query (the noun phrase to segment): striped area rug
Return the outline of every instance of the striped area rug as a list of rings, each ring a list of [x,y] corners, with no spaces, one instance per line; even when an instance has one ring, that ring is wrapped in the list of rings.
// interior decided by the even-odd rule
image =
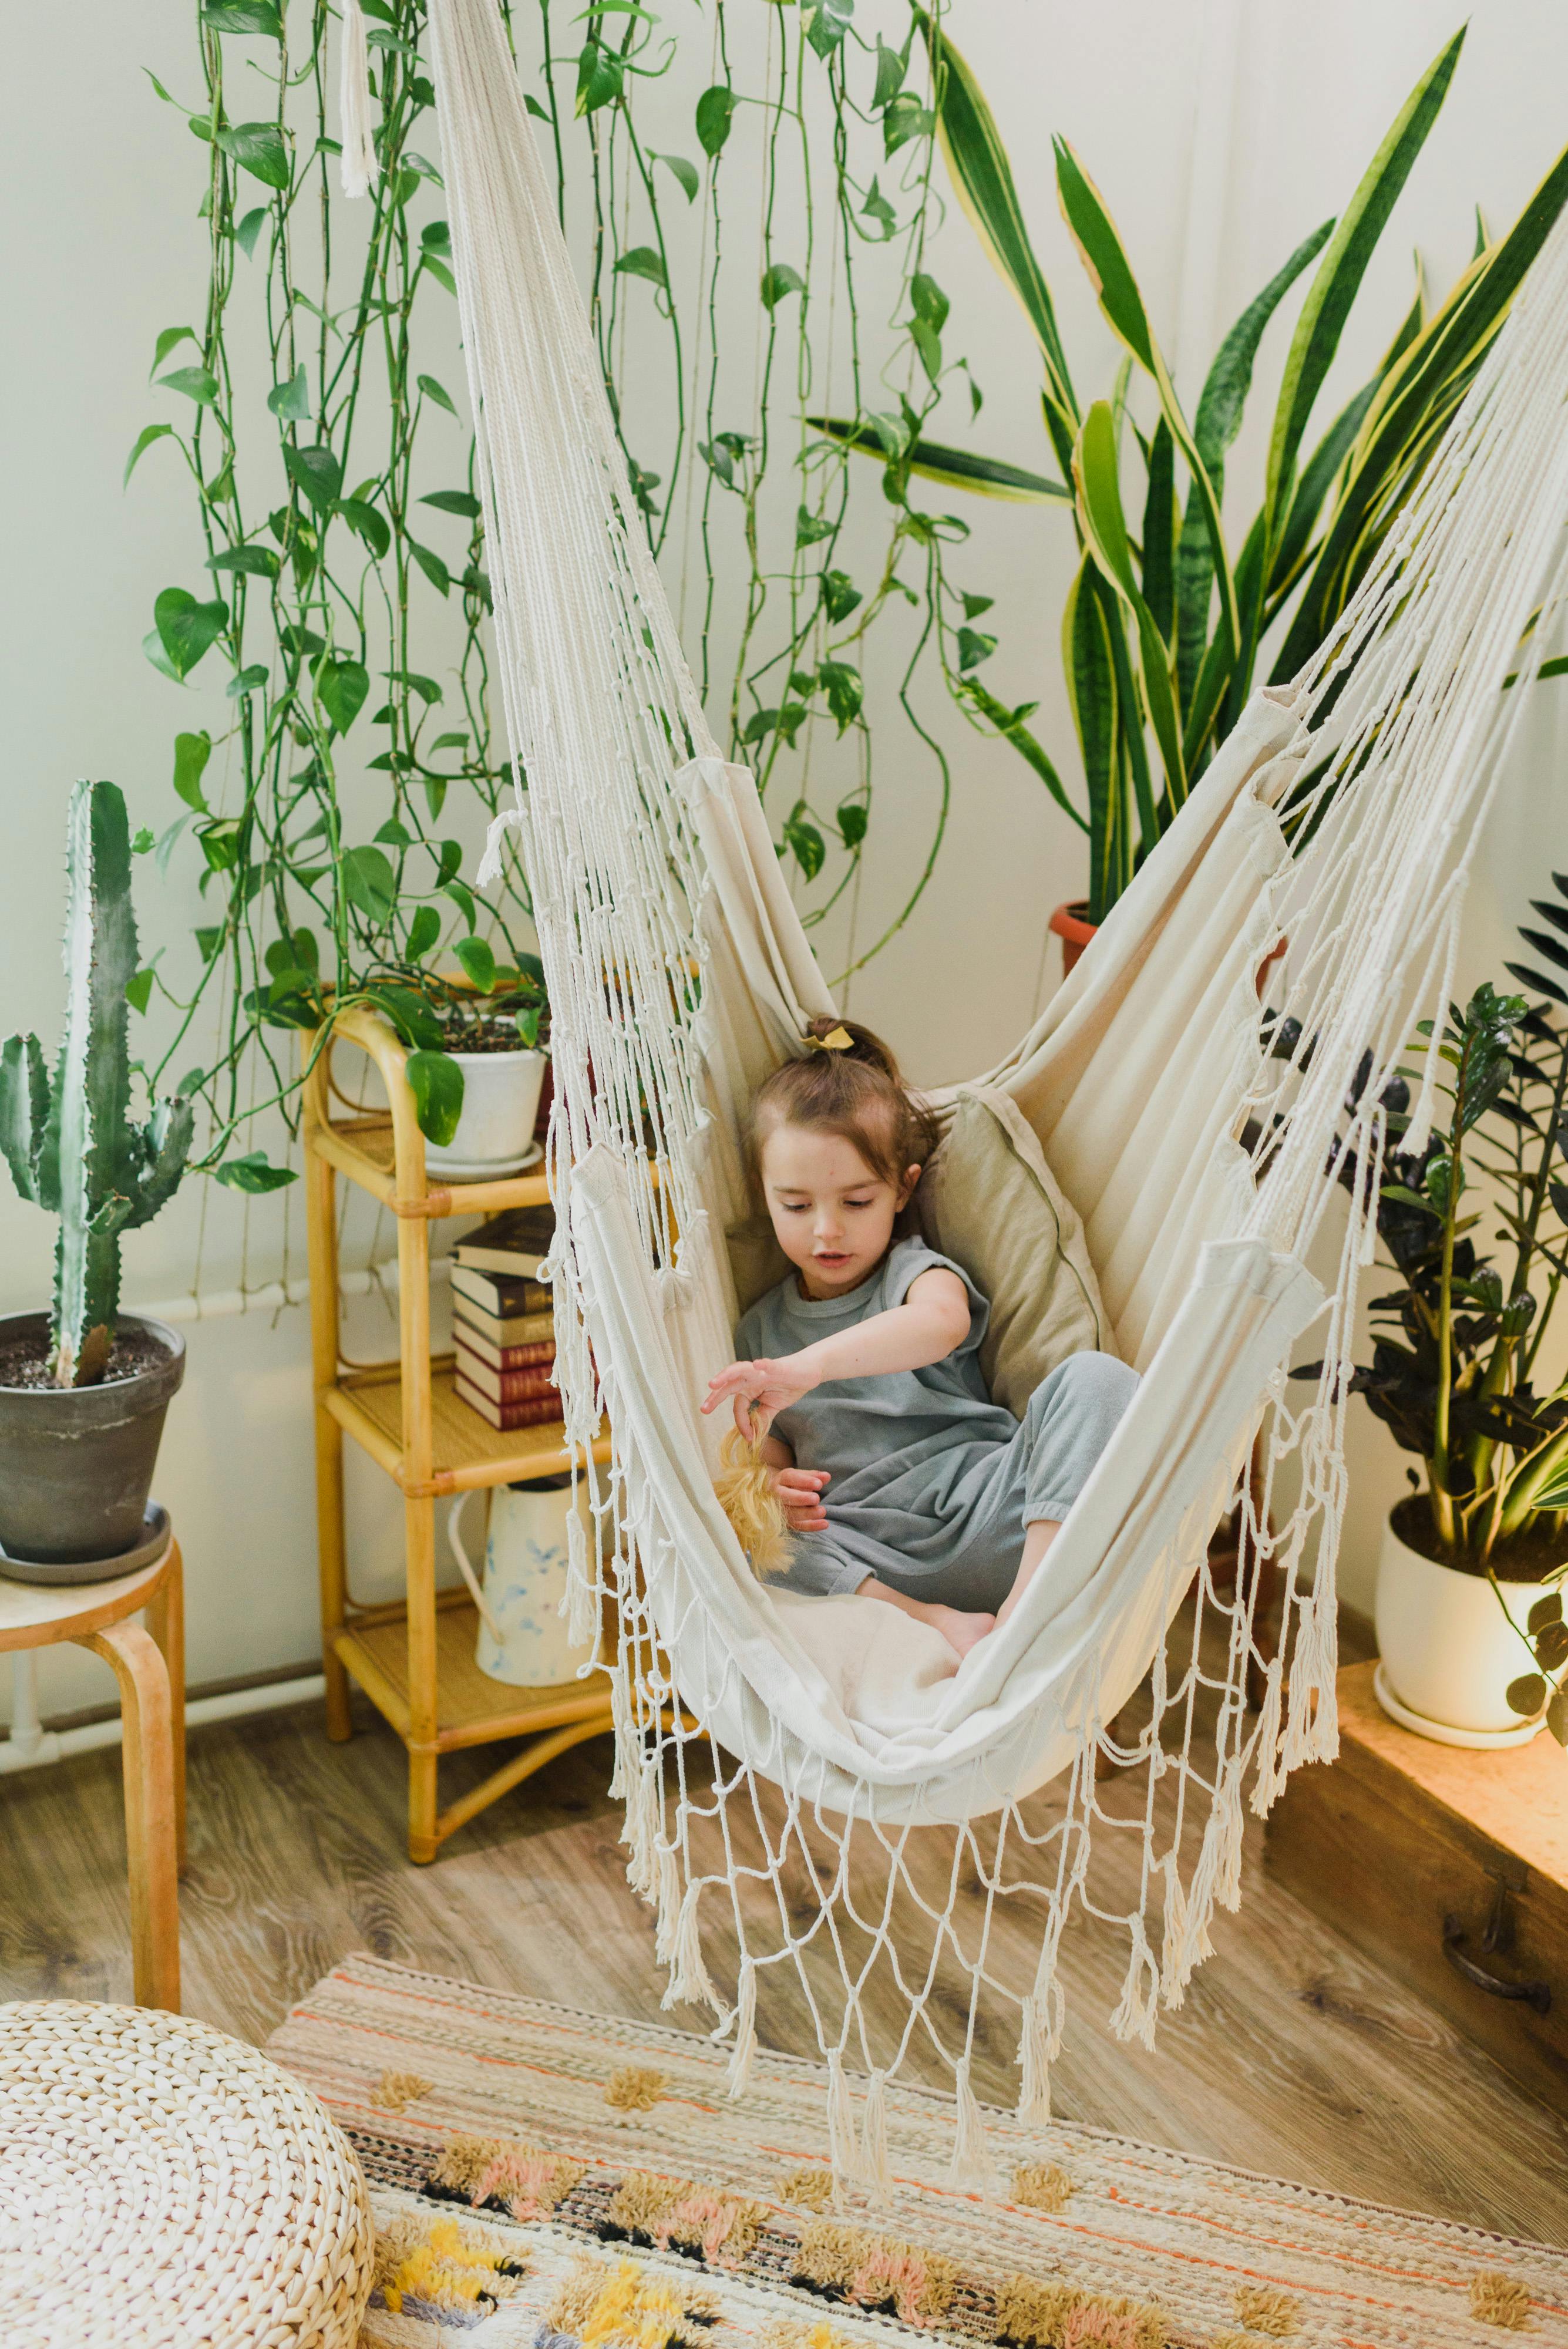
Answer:
[[[1568,2254],[1252,2175],[1070,2124],[1027,2128],[1000,2111],[985,2115],[999,2191],[988,2200],[947,2185],[952,2118],[940,2097],[896,2087],[886,2097],[891,2192],[834,2208],[825,2152],[826,2073],[820,2064],[759,2051],[743,2100],[725,2098],[726,2052],[700,2036],[597,2016],[359,1957],[348,1958],[308,1994],[271,2042],[272,2054],[320,2097],[358,2151],[378,2217],[378,2280],[361,2349],[893,2349],[924,2336],[943,2349],[1498,2349],[1511,2335],[1548,2349],[1568,2349]]]

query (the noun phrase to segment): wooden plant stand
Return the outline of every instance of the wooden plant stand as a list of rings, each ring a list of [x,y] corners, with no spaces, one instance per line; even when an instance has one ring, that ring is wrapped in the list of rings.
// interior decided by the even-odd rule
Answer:
[[[351,1736],[349,1680],[357,1683],[403,1740],[409,1754],[409,1850],[411,1860],[429,1863],[456,1829],[566,1749],[612,1726],[607,1683],[520,1689],[482,1674],[473,1661],[478,1614],[465,1588],[436,1590],[434,1509],[440,1497],[560,1474],[571,1465],[559,1424],[498,1432],[455,1396],[453,1357],[430,1354],[430,1227],[434,1219],[548,1203],[548,1184],[541,1174],[431,1188],[401,1044],[379,1016],[358,1008],[343,1013],[311,1066],[320,1039],[306,1037],[303,1131],[312,1317],[320,1590],[327,1736],[340,1742]],[[398,1219],[400,1347],[398,1359],[354,1366],[341,1356],[336,1184],[340,1175],[379,1199]],[[405,1504],[406,1599],[386,1604],[360,1605],[347,1587],[342,1446],[347,1432],[398,1485]],[[345,1043],[361,1049],[379,1068],[390,1111],[333,1118],[332,1054]],[[529,1743],[444,1810],[438,1806],[440,1757],[467,1747],[522,1738]],[[608,1440],[601,1437],[594,1456],[608,1458]]]

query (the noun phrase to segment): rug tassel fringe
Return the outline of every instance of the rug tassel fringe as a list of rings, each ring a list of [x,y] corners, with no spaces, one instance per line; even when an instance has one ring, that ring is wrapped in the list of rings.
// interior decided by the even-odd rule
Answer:
[[[358,0],[342,0],[339,94],[340,181],[346,198],[364,197],[379,171],[373,137],[367,29]]]

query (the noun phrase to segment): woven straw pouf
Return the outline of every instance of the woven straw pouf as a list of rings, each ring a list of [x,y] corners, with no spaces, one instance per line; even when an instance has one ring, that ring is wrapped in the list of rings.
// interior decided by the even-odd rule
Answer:
[[[0,2005],[0,2334],[8,2349],[353,2349],[372,2279],[373,2230],[364,2183],[354,2155],[318,2102],[265,2055],[199,2023],[157,2010],[59,2001]]]

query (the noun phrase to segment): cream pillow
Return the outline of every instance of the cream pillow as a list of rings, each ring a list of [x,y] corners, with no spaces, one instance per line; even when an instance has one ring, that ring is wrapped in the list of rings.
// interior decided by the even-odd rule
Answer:
[[[991,1317],[980,1361],[992,1396],[1020,1418],[1040,1381],[1070,1354],[1085,1350],[1116,1351],[1079,1218],[1051,1174],[1036,1135],[1010,1097],[990,1087],[959,1089],[950,1126],[919,1187],[920,1216],[929,1244],[961,1266],[991,1302]]]

